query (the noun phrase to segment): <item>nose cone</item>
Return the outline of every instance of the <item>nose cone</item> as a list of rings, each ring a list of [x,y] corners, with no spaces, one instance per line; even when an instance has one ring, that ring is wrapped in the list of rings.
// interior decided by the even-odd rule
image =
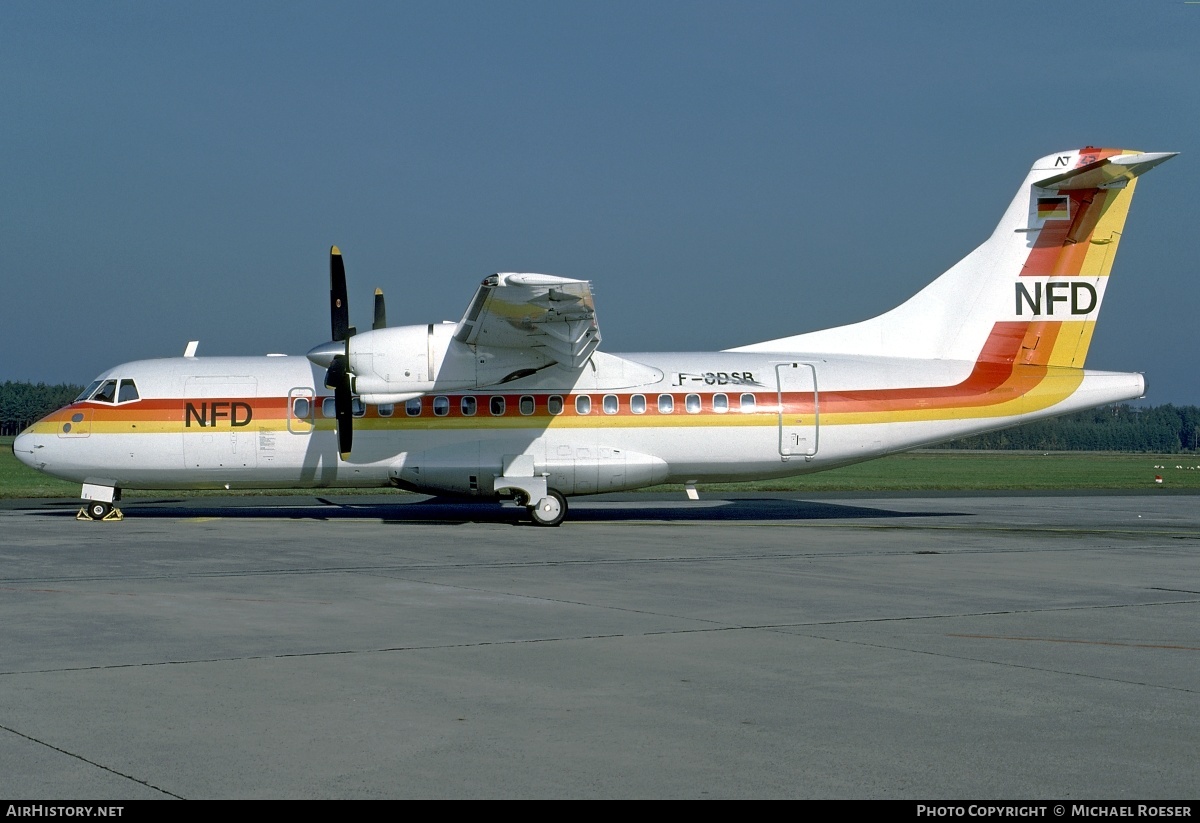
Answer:
[[[40,470],[45,466],[45,461],[39,459],[40,453],[44,450],[42,444],[38,442],[41,438],[26,430],[16,437],[12,445],[14,456],[22,463],[34,469]]]

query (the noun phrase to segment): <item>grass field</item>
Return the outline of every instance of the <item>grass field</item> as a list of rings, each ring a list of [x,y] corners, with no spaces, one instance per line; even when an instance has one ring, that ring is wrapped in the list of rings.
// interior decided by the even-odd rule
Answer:
[[[1012,452],[925,451],[898,455],[804,477],[739,484],[702,484],[701,491],[875,491],[938,490],[1133,490],[1154,488],[1200,490],[1200,455],[1159,455],[1085,452],[1024,453]],[[34,471],[19,463],[11,452],[12,437],[0,438],[0,498],[78,497],[79,484],[59,480]],[[125,493],[125,498],[156,497],[162,493],[134,491]],[[188,494],[220,495],[228,492],[184,492]],[[1162,485],[1154,483],[1156,474],[1163,478]],[[667,486],[656,490],[678,489],[683,487]]]

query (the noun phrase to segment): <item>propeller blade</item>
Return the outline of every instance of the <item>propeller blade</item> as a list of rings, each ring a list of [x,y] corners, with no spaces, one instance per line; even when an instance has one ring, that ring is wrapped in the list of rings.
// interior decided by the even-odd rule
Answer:
[[[371,329],[376,330],[386,328],[386,313],[383,293],[381,289],[377,288],[374,295],[374,321]]]
[[[325,375],[325,387],[334,389],[336,425],[339,451],[343,460],[347,460],[351,452],[353,433],[353,425],[351,375],[348,371],[346,355],[338,354],[333,359]]]
[[[327,370],[324,383],[325,387],[333,389],[346,382],[347,374],[347,365],[345,355],[339,354],[333,357]]]
[[[353,437],[353,374],[350,369],[350,338],[357,332],[349,323],[347,284],[343,259],[338,246],[332,246],[330,252],[330,305],[332,338],[334,343],[344,343],[344,352],[332,356],[325,377],[325,386],[334,390],[336,426],[339,452],[342,460],[347,460],[350,456]],[[376,313],[381,311],[377,296]]]
[[[349,326],[349,317],[346,278],[344,264],[340,250],[337,246],[332,246],[330,253],[330,300],[332,340],[339,342],[346,339],[353,333]]]
[[[335,388],[335,405],[338,443],[340,456],[343,461],[348,459],[351,453],[353,434],[352,394],[348,377]]]

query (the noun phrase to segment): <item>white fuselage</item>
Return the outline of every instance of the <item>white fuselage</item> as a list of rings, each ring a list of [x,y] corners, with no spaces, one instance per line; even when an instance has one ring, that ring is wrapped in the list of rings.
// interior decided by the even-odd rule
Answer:
[[[406,404],[357,407],[354,453],[344,461],[338,455],[330,390],[321,385],[323,372],[303,357],[181,358],[133,362],[112,369],[99,378],[134,382],[138,397],[131,402],[78,402],[53,414],[18,436],[13,452],[25,463],[58,477],[113,488],[246,488],[395,486],[437,493],[492,496],[499,477],[514,473],[544,476],[548,486],[566,495],[606,492],[670,482],[739,481],[812,472],[1064,412],[1141,396],[1144,385],[1140,375],[1007,366],[984,368],[972,362],[731,352],[610,355],[596,352],[582,371],[553,368],[498,386],[440,394],[435,390]]]

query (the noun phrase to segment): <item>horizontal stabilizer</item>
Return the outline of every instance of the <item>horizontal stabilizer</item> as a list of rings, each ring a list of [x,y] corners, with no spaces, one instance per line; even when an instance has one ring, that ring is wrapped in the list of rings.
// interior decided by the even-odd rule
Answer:
[[[1062,191],[1067,190],[1074,190],[1123,187],[1131,180],[1176,155],[1177,151],[1116,155],[1064,172],[1034,183],[1038,188]]]

